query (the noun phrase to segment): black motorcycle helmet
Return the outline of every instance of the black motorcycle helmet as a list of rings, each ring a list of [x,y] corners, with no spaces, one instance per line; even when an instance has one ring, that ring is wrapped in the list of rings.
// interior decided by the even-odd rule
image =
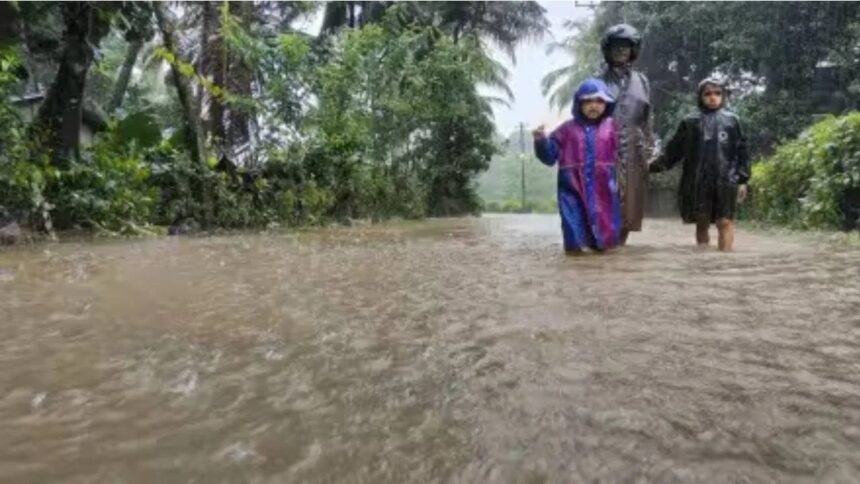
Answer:
[[[618,24],[608,28],[603,37],[601,44],[601,48],[604,58],[607,62],[611,62],[610,47],[613,42],[622,41],[628,41],[631,45],[631,53],[630,62],[635,61],[638,56],[642,42],[640,34],[637,29],[627,24]]]

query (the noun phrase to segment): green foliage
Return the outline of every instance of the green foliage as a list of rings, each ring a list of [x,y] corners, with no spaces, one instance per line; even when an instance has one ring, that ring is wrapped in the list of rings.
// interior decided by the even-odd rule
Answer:
[[[751,185],[753,189],[751,215],[764,221],[780,223],[803,228],[816,228],[857,227],[860,208],[860,113],[855,112],[841,117],[829,117],[808,129],[796,139],[779,147],[772,157],[754,166]]]
[[[116,130],[111,130],[106,137],[84,150],[81,159],[70,161],[47,188],[47,192],[54,205],[52,216],[54,225],[60,230],[76,226],[126,234],[136,233],[140,227],[148,225],[158,192],[148,184],[150,172],[145,160],[143,151],[134,143],[126,143]]]
[[[489,57],[484,41],[494,42],[510,53],[521,39],[540,35],[548,24],[538,3],[434,5],[382,4],[362,7],[361,29],[346,29],[317,39],[289,30],[290,22],[313,6],[300,3],[256,2],[252,4],[196,3],[177,8],[140,2],[105,6],[80,1],[75,10],[48,3],[27,4],[23,10],[29,69],[35,82],[50,86],[56,79],[55,60],[78,38],[67,35],[89,11],[99,14],[98,35],[80,49],[96,54],[86,78],[75,79],[86,86],[84,103],[108,112],[108,128],[79,150],[49,151],[41,139],[58,139],[59,127],[49,123],[38,133],[6,100],[24,89],[12,72],[24,65],[16,55],[0,55],[0,122],[0,196],[3,218],[10,216],[48,230],[80,227],[110,233],[137,233],[157,224],[235,228],[315,224],[359,218],[417,217],[474,213],[482,209],[475,181],[497,151],[493,138],[492,99],[480,96],[478,85],[501,89],[510,98],[504,67]],[[68,108],[66,99],[53,93],[53,108]],[[60,141],[69,145],[75,130],[65,131]]]
[[[11,143],[6,145],[0,157],[0,193],[5,211],[32,226],[48,230],[81,227],[116,233],[136,233],[149,223],[157,192],[148,183],[149,171],[141,150],[134,143],[128,144],[112,129],[103,139],[83,151],[80,159],[74,159],[58,166],[51,162],[50,153],[32,139],[19,134]]]
[[[318,106],[310,111],[306,120],[310,135],[305,174],[322,186],[331,186],[334,197],[332,216],[446,215],[476,212],[480,207],[471,182],[475,175],[486,168],[495,148],[492,142],[492,125],[486,101],[477,94],[476,84],[493,73],[493,65],[468,42],[456,44],[449,40],[435,37],[432,28],[414,28],[402,31],[373,24],[361,30],[347,31],[331,52],[328,63],[317,70],[312,84],[319,100]]]
[[[151,171],[150,183],[158,189],[159,201],[153,214],[153,222],[158,225],[169,225],[189,221],[200,222],[203,218],[206,207],[202,197],[204,186],[211,189],[217,176],[210,169],[192,161],[181,142],[181,137],[175,140],[170,140],[151,152],[149,156]]]
[[[157,118],[153,112],[149,111],[140,111],[127,116],[117,123],[114,129],[114,137],[121,143],[135,144],[138,148],[151,148],[156,146],[162,141],[161,129]]]
[[[775,146],[797,136],[814,121],[814,116],[808,107],[800,104],[798,100],[790,98],[786,93],[774,95],[760,94],[749,95],[737,102],[734,107],[741,120],[747,140],[748,145],[753,146],[753,155],[764,156],[770,154]]]
[[[0,102],[0,125],[4,126],[0,133],[0,219],[15,218],[51,230],[49,211],[53,206],[45,199],[44,192],[49,180],[56,176],[56,170],[50,166],[48,154],[39,149],[39,144],[28,139],[26,135],[26,126],[19,114],[7,102]],[[20,51],[14,46],[5,46],[0,49],[0,99],[7,99],[14,92],[13,88],[18,79],[16,73],[21,64]]]
[[[58,170],[51,165],[49,154],[43,150],[39,150],[37,144],[29,143],[21,134],[24,128],[12,126],[7,130],[0,159],[0,217],[11,217],[25,222],[30,225],[52,231],[50,212],[53,206],[45,197],[46,187],[58,176]]]

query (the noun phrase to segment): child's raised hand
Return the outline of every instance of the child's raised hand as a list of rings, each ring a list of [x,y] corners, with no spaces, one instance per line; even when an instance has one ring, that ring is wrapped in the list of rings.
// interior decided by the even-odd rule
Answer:
[[[545,129],[545,125],[539,125],[537,128],[532,131],[533,139],[538,140],[542,139],[546,137]]]

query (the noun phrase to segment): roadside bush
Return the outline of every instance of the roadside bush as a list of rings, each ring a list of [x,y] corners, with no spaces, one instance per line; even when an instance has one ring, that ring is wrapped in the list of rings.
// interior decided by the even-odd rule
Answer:
[[[841,117],[829,117],[807,129],[796,139],[778,147],[772,157],[754,165],[751,182],[752,193],[750,215],[763,221],[784,224],[800,228],[830,228],[857,229],[860,215],[860,113],[855,112]]]

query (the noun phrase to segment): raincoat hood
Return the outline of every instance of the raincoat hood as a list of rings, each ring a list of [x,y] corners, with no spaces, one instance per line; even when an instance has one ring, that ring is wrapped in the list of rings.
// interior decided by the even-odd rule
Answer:
[[[586,123],[590,121],[581,113],[581,102],[590,99],[603,99],[606,104],[606,109],[601,120],[612,115],[616,102],[605,83],[598,79],[588,79],[580,85],[575,94],[573,99],[572,116],[579,122]]]
[[[723,93],[721,104],[715,111],[726,107],[727,93],[724,83],[714,78],[706,78],[699,83],[697,90],[697,105],[702,112],[713,112],[705,106],[702,99],[702,95],[706,86],[710,85],[719,87]]]

